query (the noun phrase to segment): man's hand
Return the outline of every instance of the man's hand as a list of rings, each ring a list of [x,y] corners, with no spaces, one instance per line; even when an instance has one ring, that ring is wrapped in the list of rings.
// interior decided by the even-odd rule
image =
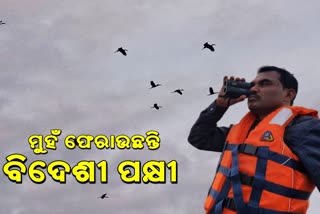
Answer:
[[[246,95],[242,95],[238,98],[232,98],[224,97],[224,88],[223,85],[220,91],[216,100],[216,105],[220,107],[228,108],[230,106],[234,104],[242,101],[246,99],[247,97]],[[232,76],[228,79],[238,81],[245,82],[245,79],[243,78],[235,78]],[[223,84],[228,78],[226,75],[223,79]]]

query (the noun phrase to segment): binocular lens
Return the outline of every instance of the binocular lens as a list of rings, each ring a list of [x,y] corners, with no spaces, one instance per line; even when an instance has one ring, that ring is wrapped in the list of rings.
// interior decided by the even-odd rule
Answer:
[[[225,80],[224,85],[227,86],[237,87],[242,88],[249,89],[254,86],[254,83],[244,82],[232,80]]]
[[[241,96],[241,95],[245,95],[248,96],[253,93],[250,89],[254,86],[254,83],[244,82],[237,81],[233,80],[225,80],[224,85],[224,90],[223,92],[225,97],[233,98],[237,98]]]

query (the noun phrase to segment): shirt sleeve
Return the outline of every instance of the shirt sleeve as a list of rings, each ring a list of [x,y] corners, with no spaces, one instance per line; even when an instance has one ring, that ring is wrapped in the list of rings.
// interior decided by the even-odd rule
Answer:
[[[300,123],[292,127],[296,127],[290,130],[292,133],[291,140],[288,139],[289,142],[294,142],[288,145],[291,149],[300,159],[306,170],[308,174],[315,184],[320,192],[320,119],[310,119]]]
[[[188,138],[189,143],[195,147],[201,150],[221,152],[223,148],[229,129],[228,127],[217,127],[217,123],[222,117],[225,112],[226,112],[227,108],[222,108],[218,106],[217,107],[214,101],[210,106],[201,112],[199,117],[195,123],[192,127],[190,132]]]

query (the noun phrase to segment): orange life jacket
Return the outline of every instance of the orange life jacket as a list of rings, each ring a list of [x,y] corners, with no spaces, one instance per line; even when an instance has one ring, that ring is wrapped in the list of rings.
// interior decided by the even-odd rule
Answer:
[[[316,186],[307,175],[299,159],[290,149],[283,140],[286,126],[298,115],[309,115],[318,118],[318,111],[301,107],[285,106],[277,109],[268,115],[249,133],[250,128],[253,124],[255,120],[254,115],[250,112],[246,114],[239,124],[234,125],[230,130],[217,168],[215,177],[205,202],[205,209],[207,214],[216,214],[220,213],[227,214],[284,214],[305,213],[309,205],[309,197]]]

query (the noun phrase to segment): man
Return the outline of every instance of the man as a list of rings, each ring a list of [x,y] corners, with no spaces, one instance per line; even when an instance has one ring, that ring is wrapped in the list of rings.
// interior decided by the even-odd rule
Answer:
[[[217,98],[208,108],[202,111],[198,119],[191,129],[188,140],[194,147],[202,150],[222,152],[213,182],[209,190],[205,203],[206,213],[210,213],[273,214],[306,213],[309,203],[309,197],[316,186],[320,192],[320,121],[316,110],[296,106],[292,106],[298,90],[298,83],[295,77],[286,70],[273,66],[264,66],[259,69],[256,77],[253,81],[252,94],[247,97],[243,95],[238,98],[227,98],[223,96],[223,89],[221,89]],[[230,106],[247,99],[249,111],[238,124],[227,127],[217,127],[217,123]],[[231,80],[246,81],[243,79],[230,77]],[[229,78],[225,76],[224,80]]]

